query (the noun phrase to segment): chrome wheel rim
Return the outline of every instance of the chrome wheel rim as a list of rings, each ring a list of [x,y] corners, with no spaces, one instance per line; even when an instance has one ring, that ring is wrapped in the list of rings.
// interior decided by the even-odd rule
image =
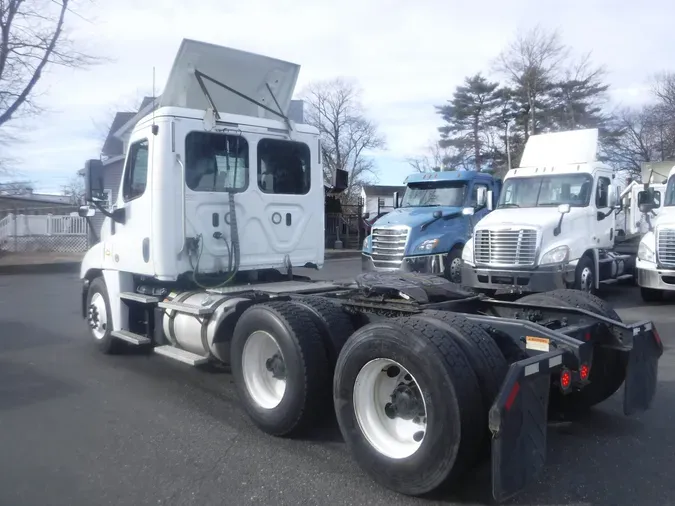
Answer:
[[[107,312],[104,298],[99,292],[95,292],[91,299],[88,311],[88,322],[91,329],[92,333],[97,340],[101,340],[105,336],[107,328]]]
[[[272,335],[264,331],[254,331],[246,340],[242,353],[242,366],[244,382],[248,392],[254,402],[264,409],[273,409],[281,403],[286,389],[286,379],[285,362],[280,347]]]

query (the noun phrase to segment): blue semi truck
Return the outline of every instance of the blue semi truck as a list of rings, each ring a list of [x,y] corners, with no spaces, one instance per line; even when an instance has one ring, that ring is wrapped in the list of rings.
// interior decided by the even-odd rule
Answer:
[[[408,176],[405,181],[406,189],[402,198],[394,194],[394,210],[383,216],[373,224],[371,234],[364,239],[362,253],[362,271],[393,271],[437,273],[458,284],[461,280],[461,255],[464,244],[471,236],[473,228],[480,219],[492,210],[499,197],[502,182],[486,173],[474,171],[447,171],[445,172],[419,173]]]

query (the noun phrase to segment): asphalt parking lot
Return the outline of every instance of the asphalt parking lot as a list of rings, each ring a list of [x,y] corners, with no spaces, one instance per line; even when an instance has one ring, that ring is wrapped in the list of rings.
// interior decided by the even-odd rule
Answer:
[[[452,496],[430,499],[414,499],[390,493],[363,476],[351,460],[333,419],[303,441],[270,438],[253,427],[239,406],[229,374],[199,371],[154,355],[101,356],[91,345],[78,311],[79,282],[76,274],[0,275],[0,506],[193,504],[198,505],[366,505],[486,504],[490,496],[489,468],[484,465],[466,478],[464,487]],[[660,363],[658,392],[652,409],[638,417],[624,418],[621,408],[621,391],[579,421],[550,427],[548,463],[544,476],[509,504],[532,505],[596,505],[675,504],[675,480],[671,479],[675,462],[675,355],[671,346],[675,339],[675,303],[644,306],[635,287],[615,287],[606,295],[625,321],[650,319],[656,323],[667,350]],[[330,261],[319,277],[326,279],[348,278],[360,270],[359,259]]]

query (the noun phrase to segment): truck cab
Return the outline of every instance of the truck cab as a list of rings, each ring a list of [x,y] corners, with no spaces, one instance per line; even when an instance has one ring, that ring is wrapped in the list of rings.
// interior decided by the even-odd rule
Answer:
[[[393,271],[418,272],[442,274],[452,281],[460,283],[461,252],[475,225],[491,211],[499,195],[500,182],[488,174],[475,171],[449,171],[409,175],[405,180],[406,189],[400,203],[397,194],[394,199],[396,208],[376,221],[372,228],[372,233],[364,239],[362,254],[362,271]]]
[[[618,200],[618,188],[615,183],[613,169],[597,159],[598,133],[596,129],[582,130],[536,135],[529,138],[519,167],[508,171],[496,209],[477,225],[462,254],[462,284],[488,292],[499,290],[540,292],[561,288],[571,287],[593,292],[603,278],[624,276],[627,269],[627,259],[612,252],[616,236],[615,214]]]
[[[637,282],[640,287],[642,297],[645,302],[652,302],[661,300],[666,292],[675,290],[675,165],[669,173],[664,196],[658,189],[650,187],[639,193],[639,204],[642,211],[649,216],[659,210],[658,214],[650,223],[651,227],[644,235],[640,242],[636,261],[637,273]]]

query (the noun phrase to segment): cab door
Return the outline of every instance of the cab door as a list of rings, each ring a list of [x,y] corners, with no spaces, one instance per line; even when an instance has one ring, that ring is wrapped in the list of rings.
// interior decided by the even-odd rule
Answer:
[[[595,208],[596,213],[595,220],[591,220],[594,243],[600,248],[608,248],[612,246],[614,241],[614,235],[616,232],[614,214],[610,206],[611,179],[608,174],[601,172],[597,178],[594,195],[594,199],[591,201]]]
[[[130,141],[122,177],[121,186],[115,206],[115,215],[119,217],[113,221],[110,239],[110,245],[105,254],[110,256],[115,269],[140,274],[154,275],[151,252],[151,194],[150,187],[152,160],[152,136],[149,128],[134,132]]]

